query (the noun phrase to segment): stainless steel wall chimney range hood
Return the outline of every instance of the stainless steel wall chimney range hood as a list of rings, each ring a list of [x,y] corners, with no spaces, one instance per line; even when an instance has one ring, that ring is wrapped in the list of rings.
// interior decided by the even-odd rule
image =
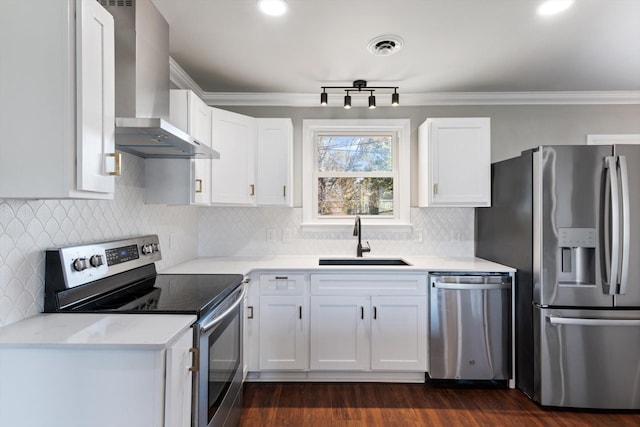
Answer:
[[[115,141],[118,149],[144,158],[219,158],[219,153],[169,123],[169,25],[150,0],[98,0],[113,15],[115,26],[115,99],[116,121]]]

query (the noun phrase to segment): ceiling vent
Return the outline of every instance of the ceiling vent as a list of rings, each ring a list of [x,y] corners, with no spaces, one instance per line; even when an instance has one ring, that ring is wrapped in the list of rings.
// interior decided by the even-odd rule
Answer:
[[[369,42],[367,47],[368,51],[374,55],[379,56],[388,56],[394,54],[402,48],[404,42],[400,37],[393,35],[383,35],[373,39]]]

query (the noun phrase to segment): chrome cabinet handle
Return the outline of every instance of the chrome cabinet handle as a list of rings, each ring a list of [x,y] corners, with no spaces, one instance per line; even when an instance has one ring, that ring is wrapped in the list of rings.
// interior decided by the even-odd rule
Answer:
[[[302,306],[299,306],[299,319],[302,319]]]
[[[255,194],[255,184],[251,184],[250,187],[250,196],[254,196]]]
[[[196,188],[196,193],[202,193],[203,191],[203,180],[201,179],[196,179],[195,181],[197,185]]]
[[[253,319],[254,317],[254,307],[252,306],[247,306],[247,309],[250,310],[250,314],[246,317],[249,319]]]
[[[284,185],[283,188],[283,198],[286,198],[286,185]]]
[[[377,320],[377,308],[375,305],[373,308],[373,314],[374,312],[373,319],[376,320]]]
[[[361,320],[365,319],[364,318],[364,307],[362,306],[360,307],[361,313]]]

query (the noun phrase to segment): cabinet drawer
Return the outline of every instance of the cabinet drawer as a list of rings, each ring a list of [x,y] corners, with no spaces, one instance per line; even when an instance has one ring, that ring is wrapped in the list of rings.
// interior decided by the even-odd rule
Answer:
[[[374,295],[378,294],[385,295],[426,295],[427,284],[426,275],[414,274],[311,274],[311,294],[318,295]]]
[[[305,274],[294,274],[281,273],[277,274],[260,274],[260,295],[303,295],[305,288]]]

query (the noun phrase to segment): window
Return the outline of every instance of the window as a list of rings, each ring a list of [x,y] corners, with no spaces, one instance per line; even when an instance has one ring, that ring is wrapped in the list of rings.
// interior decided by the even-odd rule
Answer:
[[[360,215],[371,225],[409,225],[409,120],[305,120],[303,127],[304,140],[303,149],[303,220],[305,226],[324,225],[341,225],[352,224],[354,216]]]

